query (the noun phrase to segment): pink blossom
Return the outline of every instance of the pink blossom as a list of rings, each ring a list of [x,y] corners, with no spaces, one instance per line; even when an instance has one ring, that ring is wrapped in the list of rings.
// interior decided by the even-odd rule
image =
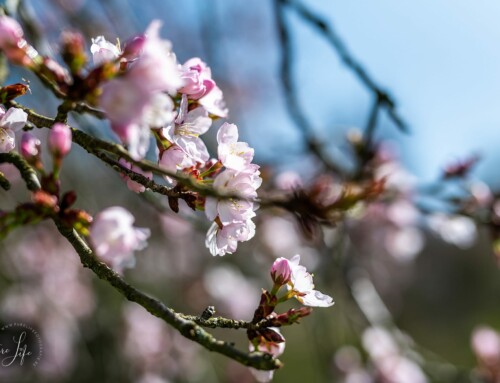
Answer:
[[[67,125],[60,123],[56,123],[51,129],[49,134],[48,141],[49,151],[50,149],[51,153],[58,157],[62,157],[66,156],[69,152],[71,148],[72,140],[72,136],[71,129]]]
[[[281,257],[276,259],[273,264],[271,270],[271,275],[273,282],[277,285],[281,286],[288,283],[290,281],[292,270],[289,260],[285,258]]]
[[[217,135],[218,149],[218,157],[222,164],[227,168],[240,171],[246,168],[252,161],[254,154],[254,149],[248,146],[248,144],[244,142],[238,142],[238,129],[236,125],[227,123],[224,123],[220,128]]]
[[[211,70],[200,58],[193,58],[183,63],[181,71],[181,75],[184,85],[178,92],[188,95],[190,99],[196,100],[202,97],[211,91],[215,87],[215,83],[211,77]]]
[[[161,166],[172,173],[176,173],[180,169],[188,168],[195,165],[196,163],[193,159],[188,156],[180,147],[176,145],[172,145],[171,147],[164,151],[161,155],[159,162]],[[165,176],[165,179],[170,182],[175,183],[176,181],[171,178],[172,177]]]
[[[155,128],[160,128],[168,124],[171,124],[175,117],[176,113],[174,110],[175,105],[171,98],[167,95],[163,93],[159,92],[152,95],[149,101],[145,106],[142,112],[141,123],[150,127]]]
[[[106,113],[113,126],[125,126],[133,123],[139,120],[145,107],[149,101],[149,93],[141,88],[137,88],[134,83],[125,76],[121,78],[114,79],[103,86],[102,93],[99,100],[99,105]]]
[[[133,82],[126,78],[112,80],[103,87],[103,92],[100,99],[100,105],[111,122],[111,128],[119,137],[121,141],[129,146],[130,153],[135,160],[143,159],[149,147],[150,137],[150,127],[157,128],[162,126],[171,122],[174,117],[174,105],[170,97],[162,93],[150,94],[143,92],[140,88],[136,89]]]
[[[211,91],[204,96],[198,100],[199,104],[205,108],[207,112],[218,117],[227,118],[228,114],[228,110],[224,100],[222,91],[219,87],[215,86]]]
[[[292,294],[298,301],[307,306],[318,307],[328,307],[334,305],[333,299],[329,296],[322,293],[314,289],[313,276],[308,272],[304,266],[299,265],[300,259],[300,255],[295,255],[289,262],[291,269],[292,269],[290,281],[287,287],[291,290]]]
[[[0,48],[3,50],[10,47],[17,47],[19,43],[23,40],[23,31],[21,25],[14,19],[8,16],[0,16]]]
[[[21,130],[25,125],[27,121],[27,114],[22,110],[18,108],[11,108],[6,112],[4,108],[0,105],[0,153],[4,153],[9,152],[15,148],[15,132]]]
[[[2,50],[10,61],[16,64],[24,66],[30,66],[33,62],[33,58],[38,54],[35,49],[26,42],[23,37],[23,32],[22,28],[16,20],[7,16],[0,16],[0,50]]]
[[[175,56],[171,50],[171,45],[170,41],[160,39],[159,32],[162,23],[158,20],[154,20],[147,29],[145,33],[146,38],[142,47],[142,51],[137,61],[132,64],[130,70],[126,75],[135,83],[137,87],[149,92],[166,91],[171,94],[175,94],[179,88],[183,85],[180,72],[177,65]]]
[[[119,270],[124,267],[133,267],[135,263],[134,251],[141,250],[147,246],[147,240],[150,235],[150,230],[146,228],[137,228],[133,226],[134,218],[131,213],[121,207],[110,207],[100,212],[96,217],[90,228],[90,239],[96,254],[113,267]]]
[[[151,180],[153,176],[152,172],[143,170],[139,167],[132,164],[121,158],[118,162],[126,168],[131,170],[136,173],[140,174]],[[141,193],[145,191],[146,187],[139,183],[131,179],[125,174],[120,174],[122,178],[126,183],[128,188],[132,191],[136,193]]]
[[[38,156],[40,152],[40,147],[41,143],[39,139],[26,131],[22,136],[20,146],[20,151],[23,157],[29,159]]]
[[[264,352],[271,354],[275,359],[284,353],[285,347],[285,342],[277,343],[267,341],[263,340],[257,347],[257,351]],[[258,382],[265,383],[269,382],[273,379],[274,372],[273,370],[269,371],[264,371],[250,368],[251,373],[252,373]],[[274,331],[280,335],[282,334],[279,329],[275,327],[270,327],[269,329]],[[249,350],[254,352],[255,348],[254,345],[250,343]]]
[[[250,200],[257,197],[256,189],[261,185],[262,180],[257,165],[248,168],[243,172],[238,172],[228,169],[218,174],[214,181],[213,187],[217,192],[227,195],[239,196],[241,199],[234,198],[218,199],[211,197],[207,197],[205,205],[205,212],[208,219],[213,220],[218,216],[223,224],[249,219],[255,216],[254,209],[254,203]]]
[[[123,57],[127,59],[128,60],[135,60],[141,53],[143,49],[146,40],[146,36],[144,35],[140,35],[132,38],[128,40],[125,44],[123,51]]]
[[[238,242],[242,242],[250,240],[255,234],[255,224],[249,219],[245,221],[229,223],[220,228],[217,223],[213,223],[209,230],[208,230],[205,243],[210,252],[214,256],[218,255],[223,257],[226,253],[231,254],[236,251]]]
[[[488,366],[497,366],[500,362],[500,335],[492,328],[486,326],[482,326],[475,329],[474,330],[471,341],[473,351],[481,362]]]
[[[93,61],[96,66],[103,64],[103,63],[112,61],[118,58],[121,53],[119,48],[115,45],[105,39],[104,36],[99,36],[92,40],[92,44],[90,50],[93,56]]]
[[[187,99],[184,95],[181,101],[180,111],[174,123],[163,129],[163,134],[170,142],[175,143],[184,153],[197,162],[204,163],[209,160],[209,155],[206,146],[199,136],[207,132],[211,125],[212,121],[208,116],[207,112],[202,108],[197,108],[187,112]]]

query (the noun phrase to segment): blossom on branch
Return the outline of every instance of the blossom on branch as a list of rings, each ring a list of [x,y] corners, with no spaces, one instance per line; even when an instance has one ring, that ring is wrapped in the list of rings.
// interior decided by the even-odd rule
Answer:
[[[21,130],[25,125],[27,121],[27,114],[22,110],[18,108],[11,108],[7,111],[0,105],[0,153],[5,153],[9,152],[15,148],[15,132]]]
[[[38,55],[35,49],[27,43],[23,37],[24,35],[23,30],[19,23],[14,19],[8,16],[0,16],[0,48],[10,61],[18,65],[25,66],[29,66],[33,64],[33,58]]]
[[[281,338],[283,341],[279,342],[268,340],[263,337],[260,338],[257,346],[251,342],[249,347],[250,351],[258,351],[267,353],[271,354],[275,359],[284,353],[285,347],[285,342],[283,338],[279,329],[275,327],[271,327],[267,329],[267,330],[276,334],[276,338]],[[274,372],[273,370],[269,371],[264,371],[250,368],[251,373],[252,373],[258,382],[265,383],[269,382],[273,379]]]
[[[189,96],[190,99],[197,100],[211,91],[216,86],[214,80],[212,80],[211,71],[209,67],[199,58],[195,57],[190,59],[183,64],[181,68],[181,77],[184,83],[183,87],[179,89],[179,92]]]
[[[246,142],[238,142],[238,130],[236,125],[227,123],[224,123],[220,128],[217,135],[218,149],[218,155],[219,159],[226,168],[238,171],[242,171],[252,162],[254,154],[254,149],[250,147]]]
[[[141,250],[147,246],[147,240],[150,235],[150,230],[146,228],[138,228],[133,226],[134,218],[132,214],[122,207],[110,207],[100,212],[96,217],[90,228],[90,240],[96,253],[101,259],[112,267],[120,271],[125,267],[133,267],[135,263],[134,251]]]
[[[291,270],[290,280],[287,285],[290,295],[294,297],[301,303],[307,306],[316,307],[329,307],[334,304],[333,299],[329,296],[322,293],[314,289],[313,277],[312,274],[308,273],[306,268],[300,264],[300,255],[295,255],[290,261],[285,258],[280,258],[276,261],[283,262],[289,262],[288,266]]]
[[[213,121],[208,117],[208,113],[204,109],[199,107],[188,112],[187,109],[187,97],[183,96],[181,103],[179,114],[173,123],[162,130],[163,134],[167,140],[176,145],[191,159],[197,162],[204,163],[209,160],[209,155],[206,146],[199,136],[207,132]]]
[[[95,65],[100,65],[106,62],[112,61],[118,58],[121,53],[119,48],[115,45],[105,39],[104,36],[97,36],[96,38],[92,38],[92,44],[90,50],[93,56],[93,61]]]
[[[152,180],[153,176],[152,172],[143,170],[139,167],[132,164],[123,159],[120,159],[119,162],[122,166],[151,180]],[[128,177],[127,175],[120,173],[120,175],[127,185],[128,189],[136,193],[143,193],[146,189],[146,187]]]
[[[171,123],[175,116],[173,112],[174,103],[164,92],[175,94],[177,90],[183,84],[176,62],[175,56],[171,51],[171,45],[169,41],[160,39],[159,35],[160,21],[153,21],[144,35],[136,40],[141,42],[141,49],[137,59],[129,63],[126,71],[104,85],[99,101],[99,105],[105,112],[111,123],[111,127],[123,143],[128,145],[131,156],[137,160],[144,158],[149,147],[150,135],[150,128],[159,128]],[[102,46],[110,49],[108,45],[97,38]],[[99,44],[93,48],[97,53],[99,48]]]

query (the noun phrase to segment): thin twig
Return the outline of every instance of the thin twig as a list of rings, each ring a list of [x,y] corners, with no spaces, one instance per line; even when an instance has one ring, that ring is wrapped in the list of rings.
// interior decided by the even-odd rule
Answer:
[[[289,6],[296,11],[299,16],[316,28],[319,32],[332,46],[339,56],[342,61],[357,77],[363,84],[366,87],[375,94],[381,105],[386,108],[391,119],[401,131],[408,132],[408,128],[401,117],[398,114],[396,110],[396,103],[386,90],[385,90],[375,82],[358,60],[357,61],[332,26],[320,16],[314,13],[297,0],[277,0],[278,2]]]
[[[314,137],[314,130],[312,126],[302,110],[293,81],[292,70],[292,47],[288,28],[286,22],[283,8],[281,4],[282,0],[274,0],[275,9],[276,25],[278,29],[278,36],[280,41],[281,51],[280,77],[287,108],[290,115],[296,125],[299,129],[308,148],[328,170],[332,171],[338,174],[344,174],[343,170],[330,160],[324,152],[322,146]]]

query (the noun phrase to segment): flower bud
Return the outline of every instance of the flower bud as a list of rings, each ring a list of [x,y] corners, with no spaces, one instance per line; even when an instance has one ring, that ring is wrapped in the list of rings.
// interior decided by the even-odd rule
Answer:
[[[60,123],[56,123],[52,128],[49,135],[48,142],[49,149],[53,155],[61,158],[67,155],[71,148],[72,138],[71,130],[67,125]]]
[[[124,57],[128,60],[132,60],[138,57],[143,49],[144,45],[145,45],[146,39],[144,35],[140,35],[130,39],[130,40],[126,42],[123,52],[123,57]]]
[[[23,40],[23,32],[22,28],[18,22],[14,19],[10,17],[6,16],[0,16],[0,48],[5,49],[9,47],[17,47],[19,43]]]
[[[21,140],[20,149],[21,154],[26,160],[30,161],[34,159],[39,156],[40,150],[40,144],[41,144],[40,140],[31,134],[26,131],[22,136]]]
[[[23,66],[31,66],[33,63],[33,58],[37,56],[38,54],[35,49],[26,42],[23,37],[23,32],[22,28],[16,20],[7,16],[0,16],[0,49],[12,63]]]
[[[0,101],[1,103],[5,103],[25,94],[29,90],[29,86],[21,83],[15,83],[17,84],[13,84],[5,86],[0,88]]]
[[[281,286],[286,284],[290,281],[292,270],[288,259],[282,257],[277,259],[276,259],[272,266],[271,271],[271,278],[275,284]]]

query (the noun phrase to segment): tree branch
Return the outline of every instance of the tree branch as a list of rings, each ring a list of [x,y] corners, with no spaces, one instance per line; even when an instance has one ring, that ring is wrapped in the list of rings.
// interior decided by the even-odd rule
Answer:
[[[92,270],[100,279],[104,280],[110,284],[127,299],[140,305],[153,315],[161,319],[179,331],[182,335],[209,350],[222,354],[247,366],[262,370],[271,370],[279,368],[283,365],[278,359],[274,359],[271,354],[260,352],[253,352],[247,353],[237,349],[230,343],[219,340],[201,328],[197,323],[202,324],[203,320],[199,318],[177,313],[158,300],[145,294],[126,282],[122,277],[98,259],[90,248],[74,229],[65,225],[58,216],[52,218],[58,230],[71,244],[79,256],[83,266]],[[29,190],[34,191],[41,189],[35,172],[18,153],[13,152],[0,154],[0,163],[7,162],[14,164],[19,170]],[[224,318],[215,318],[203,322],[206,327],[246,328],[249,324],[243,321],[236,321]]]
[[[273,359],[270,354],[259,352],[254,352],[246,353],[237,349],[230,343],[218,340],[209,333],[204,330],[192,320],[185,319],[183,315],[176,312],[158,300],[151,297],[143,293],[127,283],[115,272],[106,265],[97,259],[93,252],[76,232],[74,229],[66,226],[58,219],[53,219],[56,225],[58,230],[71,244],[78,254],[84,267],[90,268],[99,278],[106,281],[110,284],[127,299],[140,305],[153,315],[163,320],[176,329],[185,337],[201,345],[208,350],[222,354],[247,366],[263,370],[273,370],[281,367],[282,363],[278,359]]]
[[[277,1],[294,9],[302,18],[313,26],[332,46],[337,53],[344,64],[352,71],[365,87],[375,94],[381,106],[386,108],[391,119],[401,131],[408,132],[408,127],[396,111],[396,103],[386,90],[379,86],[371,77],[361,64],[357,61],[331,25],[318,15],[314,13],[301,3],[296,0],[277,0]]]

